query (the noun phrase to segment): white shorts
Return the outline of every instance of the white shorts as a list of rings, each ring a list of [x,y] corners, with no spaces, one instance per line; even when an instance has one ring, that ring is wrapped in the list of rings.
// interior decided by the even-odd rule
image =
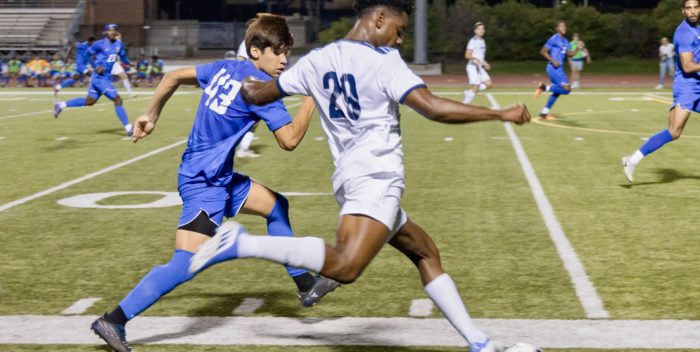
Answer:
[[[476,65],[471,64],[467,64],[466,69],[468,76],[470,86],[471,85],[479,85],[486,82],[491,80],[491,79],[487,71],[483,67],[479,67]]]
[[[115,62],[112,67],[111,73],[112,75],[116,75],[120,74],[125,73],[124,69],[121,64],[122,63],[116,62]]]
[[[404,188],[404,181],[400,178],[375,178],[371,176],[359,176],[348,180],[336,191],[335,196],[341,210],[339,215],[358,214],[366,215],[382,223],[390,229],[392,236],[407,222],[408,218],[406,213],[400,206],[400,202]]]
[[[571,66],[572,70],[581,71],[583,70],[583,61],[579,61],[573,60],[571,62]]]

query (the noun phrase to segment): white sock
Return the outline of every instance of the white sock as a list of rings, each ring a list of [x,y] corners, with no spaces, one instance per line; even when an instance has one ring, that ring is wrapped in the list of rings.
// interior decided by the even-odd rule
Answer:
[[[133,127],[132,124],[128,123],[130,124],[125,125],[124,127],[127,132],[132,130]]]
[[[474,92],[470,90],[466,90],[468,91],[465,91],[465,96],[463,102],[464,104],[468,104],[471,103],[475,96]]]
[[[546,91],[548,91],[548,93],[551,89],[551,85],[546,85]]]
[[[488,336],[476,327],[470,317],[453,281],[447,273],[438,276],[424,287],[427,294],[440,309],[451,324],[469,343],[487,341]]]
[[[637,165],[644,157],[644,155],[640,152],[642,151],[636,150],[635,153],[630,156],[629,160],[633,165]]]
[[[245,234],[241,234],[238,239],[238,258],[257,258],[269,260],[281,264],[290,265],[299,268],[307,269],[318,273],[322,270],[325,260],[325,253],[326,249],[323,239],[315,237],[292,237],[270,236],[256,236]]]
[[[251,132],[247,132],[243,137],[240,144],[240,149],[238,150],[249,150],[255,135]]]
[[[133,94],[132,91],[131,83],[130,83],[129,79],[123,79],[122,82],[125,88],[130,95]]]
[[[482,91],[487,89],[486,85],[482,83],[482,84],[479,85],[479,90]]]
[[[65,101],[63,101],[59,103],[59,107],[62,109],[64,109],[68,106],[67,105]]]
[[[541,112],[541,114],[545,114],[545,115],[549,113],[550,111],[550,109],[546,107],[544,107]]]
[[[58,91],[58,90],[62,90],[60,89],[62,88],[60,84],[56,84],[54,87],[54,89]]]

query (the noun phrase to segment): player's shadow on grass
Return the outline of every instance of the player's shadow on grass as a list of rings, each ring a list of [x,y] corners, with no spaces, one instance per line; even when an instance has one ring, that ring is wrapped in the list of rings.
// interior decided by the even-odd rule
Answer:
[[[653,172],[661,177],[659,180],[650,182],[644,182],[628,184],[623,184],[619,186],[626,188],[631,188],[639,186],[644,186],[662,184],[670,183],[681,180],[689,179],[696,180],[700,180],[700,176],[692,175],[687,175],[673,169],[655,169]]]
[[[291,317],[299,317],[298,312],[303,309],[295,296],[294,291],[291,287],[289,291],[275,291],[234,293],[230,294],[214,293],[182,294],[165,298],[170,301],[176,300],[203,299],[207,301],[206,305],[188,313],[189,316],[199,317],[193,323],[186,326],[180,331],[171,333],[157,335],[132,341],[135,344],[155,343],[160,341],[196,335],[217,327],[225,322],[220,318],[232,317],[234,309],[240,305],[246,297],[259,297],[265,299],[265,304],[255,312],[262,313],[271,312],[278,316]]]

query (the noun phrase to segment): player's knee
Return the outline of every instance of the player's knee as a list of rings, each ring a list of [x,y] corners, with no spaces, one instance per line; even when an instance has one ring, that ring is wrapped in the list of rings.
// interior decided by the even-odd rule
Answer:
[[[670,128],[669,131],[671,135],[673,140],[676,140],[680,138],[682,134],[682,129],[678,128]]]
[[[328,276],[343,284],[349,284],[353,283],[356,279],[360,277],[363,271],[364,267],[356,263],[349,259],[341,258],[340,263],[326,276]]]
[[[96,102],[96,100],[91,98],[87,98],[89,99],[86,99],[85,103],[87,106],[91,106],[95,104]]]
[[[117,96],[113,101],[113,102],[115,106],[120,105],[122,105],[122,100],[120,96]]]
[[[489,89],[493,87],[493,83],[490,81],[488,81],[484,83],[487,89]]]

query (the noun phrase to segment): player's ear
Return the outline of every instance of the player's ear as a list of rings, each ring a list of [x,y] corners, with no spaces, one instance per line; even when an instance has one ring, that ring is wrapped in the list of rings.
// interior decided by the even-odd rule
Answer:
[[[384,26],[386,19],[387,21],[386,14],[382,8],[376,10],[375,15],[375,25],[377,29],[380,29]]]
[[[258,60],[261,56],[262,52],[259,48],[254,45],[250,47],[250,58],[254,60]]]

